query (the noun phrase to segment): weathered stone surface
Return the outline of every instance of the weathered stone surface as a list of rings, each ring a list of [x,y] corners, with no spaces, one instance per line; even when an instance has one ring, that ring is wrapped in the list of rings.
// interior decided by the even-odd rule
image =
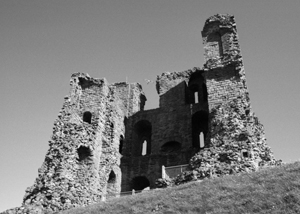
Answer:
[[[207,86],[209,115],[208,130],[205,140],[205,146],[190,159],[189,164],[189,170],[181,174],[174,178],[158,179],[155,184],[159,187],[164,187],[184,183],[189,181],[242,172],[256,171],[259,166],[270,165],[280,165],[282,161],[276,161],[270,149],[266,144],[266,140],[263,126],[255,115],[251,108],[249,95],[246,84],[245,72],[242,60],[241,52],[239,47],[236,26],[233,16],[219,14],[209,18],[206,22],[202,32],[203,40],[205,47],[205,58],[206,62],[203,68],[203,73]]]
[[[93,79],[86,74],[78,73],[72,75],[70,94],[65,97],[64,104],[54,124],[52,137],[49,143],[49,149],[34,185],[28,188],[21,207],[6,211],[6,213],[47,213],[95,203],[106,198],[119,196],[121,191],[142,190],[146,188],[163,187],[194,180],[247,171],[253,171],[263,165],[275,165],[281,163],[275,160],[270,149],[267,145],[263,127],[251,108],[235,21],[233,16],[219,14],[208,18],[202,32],[205,54],[205,63],[203,68],[195,68],[180,72],[166,72],[157,77],[156,86],[160,99],[159,108],[144,111],[146,99],[140,85],[136,83],[120,83],[110,84],[104,79]],[[161,167],[188,164],[190,170],[170,180],[156,180],[162,176]]]
[[[119,144],[121,135],[125,133],[124,118],[129,116],[143,108],[145,99],[140,85],[123,83],[110,84],[104,79],[94,79],[85,74],[77,73],[72,75],[70,83],[71,87],[70,94],[65,97],[63,106],[54,123],[53,132],[49,145],[49,149],[46,155],[44,163],[38,171],[38,176],[33,186],[27,188],[23,201],[23,205],[22,209],[18,209],[17,213],[22,212],[26,213],[29,208],[33,214],[33,206],[38,209],[48,212],[61,210],[79,206],[83,206],[101,201],[105,197],[115,196],[121,192],[120,188],[121,178]]]

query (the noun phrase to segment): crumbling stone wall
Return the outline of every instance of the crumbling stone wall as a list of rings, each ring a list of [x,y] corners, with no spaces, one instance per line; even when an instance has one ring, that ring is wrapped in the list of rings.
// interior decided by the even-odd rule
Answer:
[[[243,172],[248,172],[257,170],[259,167],[267,165],[280,165],[282,162],[275,159],[271,150],[267,145],[263,126],[262,125],[251,109],[249,103],[242,100],[234,100],[228,102],[213,109],[210,115],[210,145],[197,153],[190,159],[188,170],[174,178],[168,179],[158,179],[156,185],[160,187],[170,186],[185,183],[189,181],[198,180]]]
[[[71,87],[70,94],[65,97],[63,106],[57,118],[54,123],[53,132],[49,145],[49,149],[46,155],[45,160],[38,172],[38,176],[33,186],[28,188],[24,197],[23,206],[18,210],[20,211],[32,213],[34,209],[38,209],[50,212],[78,206],[83,206],[100,201],[106,197],[114,197],[120,193],[121,189],[121,178],[119,145],[121,137],[125,133],[124,118],[129,116],[142,109],[145,101],[141,86],[137,84],[120,83],[110,84],[104,79],[96,79],[89,77],[87,74],[77,73],[72,75],[70,83]]]
[[[252,110],[248,90],[246,84],[245,72],[242,59],[234,17],[229,15],[218,15],[208,18],[202,31],[203,41],[205,48],[205,63],[203,69],[203,75],[206,81],[208,98],[209,118],[209,130],[206,138],[206,146],[194,155],[190,160],[188,170],[174,178],[170,179],[158,179],[156,185],[161,187],[184,183],[193,180],[197,180],[217,176],[242,172],[256,171],[259,166],[270,165],[280,165],[281,162],[275,159],[271,150],[267,145],[263,126],[259,121]]]
[[[192,156],[199,150],[199,145],[193,144],[194,132],[193,117],[199,112],[205,112],[208,116],[208,102],[206,98],[203,102],[196,103],[193,99],[193,91],[189,86],[195,85],[195,81],[201,85],[205,82],[203,75],[203,69],[195,68],[180,72],[167,72],[162,74],[157,77],[156,84],[157,91],[160,96],[160,108],[138,112],[129,118],[126,123],[126,128],[124,152],[121,159],[122,181],[122,191],[130,191],[135,187],[135,177],[143,177],[149,180],[150,188],[155,188],[155,180],[161,176],[162,165],[169,166],[187,164]],[[143,155],[143,145],[145,139],[152,149],[147,149],[146,155]],[[143,126],[147,123],[151,128],[150,139]],[[203,101],[202,87],[199,91],[199,100]]]
[[[26,190],[22,207],[6,212],[10,213],[29,213],[50,212],[95,203],[107,197],[116,197],[123,191],[139,190],[182,183],[192,180],[254,170],[263,165],[275,165],[280,163],[274,159],[271,149],[267,146],[263,127],[252,110],[247,87],[245,74],[234,17],[230,15],[216,15],[206,20],[202,33],[205,52],[205,63],[203,68],[195,68],[179,72],[166,72],[157,77],[156,88],[160,98],[159,109],[144,110],[146,99],[139,84],[118,83],[110,84],[104,79],[94,79],[85,74],[77,73],[72,75],[70,94],[66,97],[62,108],[54,124],[52,137],[49,143],[49,149],[34,185]],[[189,164],[189,170],[170,180],[156,180],[162,176],[162,165],[167,166]]]

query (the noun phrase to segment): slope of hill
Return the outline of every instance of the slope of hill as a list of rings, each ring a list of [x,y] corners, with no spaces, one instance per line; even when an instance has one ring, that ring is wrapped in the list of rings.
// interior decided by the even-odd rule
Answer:
[[[82,208],[73,209],[60,212],[60,214],[87,214],[106,213],[110,214],[125,213],[194,213],[212,214],[219,213],[241,214],[242,213],[256,213],[267,214],[265,213],[279,214],[300,213],[300,162],[296,162],[278,167],[267,167],[256,172],[250,173],[244,173],[236,175],[225,176],[221,178],[207,179],[200,182],[192,182],[171,188],[153,190],[131,196],[112,199],[105,202]]]

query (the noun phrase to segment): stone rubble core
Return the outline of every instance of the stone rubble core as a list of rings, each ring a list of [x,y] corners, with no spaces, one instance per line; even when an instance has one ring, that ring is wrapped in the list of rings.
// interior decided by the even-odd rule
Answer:
[[[251,108],[235,21],[233,16],[218,14],[207,19],[202,32],[205,63],[203,68],[195,68],[180,72],[167,72],[157,76],[156,87],[159,97],[159,109],[144,110],[146,98],[139,83],[120,83],[110,84],[104,79],[95,79],[86,74],[80,73],[73,74],[70,83],[71,87],[70,94],[65,97],[63,107],[54,123],[53,132],[44,163],[38,171],[38,177],[33,186],[27,188],[21,207],[9,210],[3,213],[48,213],[96,203],[110,197],[119,197],[121,192],[179,184],[192,180],[254,170],[263,165],[275,165],[281,162],[274,159],[272,152],[267,145],[263,127]],[[162,179],[161,165],[172,166],[189,163],[189,170],[170,180]]]

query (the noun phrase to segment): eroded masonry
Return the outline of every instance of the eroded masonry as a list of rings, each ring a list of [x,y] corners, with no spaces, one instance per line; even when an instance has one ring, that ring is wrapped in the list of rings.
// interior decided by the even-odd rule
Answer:
[[[195,68],[180,72],[167,72],[158,76],[156,82],[156,88],[159,95],[159,108],[150,110],[144,110],[146,99],[140,84],[126,82],[110,84],[104,79],[95,79],[86,74],[80,73],[73,74],[70,83],[71,87],[70,94],[65,97],[63,106],[54,124],[52,137],[49,143],[49,149],[34,185],[26,190],[23,203],[23,210],[31,206],[38,207],[43,210],[54,211],[95,203],[106,198],[119,196],[121,192],[155,187],[155,181],[162,176],[162,166],[171,166],[191,163],[189,168],[193,170],[192,176],[200,179],[214,174],[218,174],[218,170],[228,170],[228,174],[245,170],[254,170],[260,165],[276,162],[266,142],[263,126],[259,122],[251,109],[242,59],[234,17],[230,15],[215,15],[206,20],[202,35],[205,52],[205,65],[201,68]]]

